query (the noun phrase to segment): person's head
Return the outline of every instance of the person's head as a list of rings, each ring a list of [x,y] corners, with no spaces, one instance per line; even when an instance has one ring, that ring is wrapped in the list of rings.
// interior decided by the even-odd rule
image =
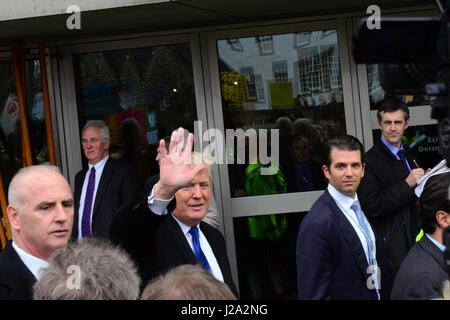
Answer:
[[[192,152],[191,163],[191,167],[195,164],[202,164],[206,167],[197,174],[191,182],[181,188],[175,193],[176,207],[172,214],[181,221],[187,225],[192,227],[198,225],[206,214],[208,210],[210,201],[211,186],[212,182],[210,161],[205,159],[206,155],[195,152]]]
[[[360,141],[356,138],[350,135],[344,135],[329,139],[327,145],[328,156],[325,164],[322,168],[325,176],[328,180],[330,184],[343,194],[354,198],[357,189],[364,174],[364,150]]]
[[[110,137],[109,130],[107,126],[104,121],[100,120],[91,120],[93,121],[88,121],[82,130],[82,139],[81,141],[84,153],[90,164],[94,165],[99,162],[106,157],[109,153],[110,141]]]
[[[310,159],[310,149],[308,140],[304,137],[299,135],[294,135],[291,139],[290,147],[290,151],[292,159],[298,163],[307,163]]]
[[[285,136],[289,136],[292,134],[293,130],[293,126],[292,122],[289,117],[283,116],[276,120],[276,126],[279,130],[280,134],[280,136],[284,137]]]
[[[13,240],[19,248],[32,255],[41,259],[46,260],[54,250],[63,246],[68,242],[72,229],[74,209],[74,203],[69,184],[61,174],[58,167],[44,165],[37,165],[20,169],[9,184],[7,213],[11,227]]]
[[[377,113],[378,124],[381,131],[382,137],[390,144],[394,146],[400,147],[402,137],[405,131],[409,125],[409,110],[407,106],[401,101],[397,99],[393,98],[388,98],[381,102],[379,107]]]
[[[417,202],[418,215],[423,231],[431,235],[437,231],[441,231],[450,225],[450,201],[448,197],[450,182],[450,173],[445,173],[430,177],[425,185],[421,195]]]
[[[71,243],[55,251],[49,259],[49,266],[41,271],[39,280],[34,284],[33,291],[35,300],[138,300],[140,280],[135,265],[126,252],[106,241],[93,238],[84,238],[80,243]]]
[[[141,296],[141,300],[236,300],[236,298],[226,284],[218,280],[211,274],[203,269],[198,265],[180,265],[170,270],[166,273],[152,280],[145,288]]]

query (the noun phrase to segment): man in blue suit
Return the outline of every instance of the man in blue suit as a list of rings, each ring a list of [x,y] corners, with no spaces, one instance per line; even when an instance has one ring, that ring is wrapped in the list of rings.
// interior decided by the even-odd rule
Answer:
[[[391,285],[391,277],[381,245],[377,240],[370,225],[361,209],[356,192],[364,173],[363,147],[359,140],[352,136],[347,135],[329,139],[328,144],[328,159],[322,169],[329,183],[327,188],[323,194],[314,204],[302,222],[300,228],[297,240],[297,260],[298,290],[300,299],[388,299]]]

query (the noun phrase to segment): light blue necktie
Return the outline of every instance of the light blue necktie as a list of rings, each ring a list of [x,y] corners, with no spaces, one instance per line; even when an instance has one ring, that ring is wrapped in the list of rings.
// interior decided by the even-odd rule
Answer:
[[[369,244],[371,241],[370,236],[369,229],[363,216],[364,214],[361,209],[360,204],[358,200],[355,200],[350,208],[353,209],[356,214],[357,219],[360,226],[366,239],[368,251],[369,261],[369,266],[375,265],[374,264],[374,259],[373,252],[370,245]],[[380,299],[380,294],[378,288],[376,288],[376,291],[377,295],[379,301]],[[371,269],[372,273],[372,275],[374,275],[374,271],[375,270]],[[376,276],[375,279],[377,279]]]
[[[194,251],[196,258],[204,270],[211,272],[211,268],[208,262],[206,257],[201,249],[199,241],[199,231],[197,227],[190,227],[192,228],[188,231],[192,236],[193,245]]]

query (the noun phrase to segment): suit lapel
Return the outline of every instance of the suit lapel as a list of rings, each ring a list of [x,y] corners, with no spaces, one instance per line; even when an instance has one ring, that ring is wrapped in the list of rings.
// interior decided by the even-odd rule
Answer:
[[[426,235],[419,241],[419,245],[423,248],[423,250],[427,251],[445,272],[447,272],[443,253],[435,244],[430,241]]]
[[[352,225],[344,214],[338,206],[327,190],[325,192],[326,198],[325,198],[329,205],[332,210],[332,214],[333,218],[336,222],[337,226],[341,229],[345,240],[354,258],[358,265],[360,270],[364,277],[368,275],[367,273],[368,265],[367,259],[363,248],[360,240],[357,234]]]
[[[22,299],[32,299],[32,287],[36,280],[36,279],[32,273],[25,265],[18,255],[14,248],[12,246],[12,241],[9,241],[7,244],[3,253],[7,256],[8,261],[10,261],[11,265],[11,269],[14,273],[9,276],[6,274],[2,279],[5,285],[11,288],[14,288],[13,295],[9,298]]]
[[[105,166],[102,173],[97,190],[96,196],[93,209],[92,212],[96,212],[97,211],[99,207],[103,197],[106,192],[105,191],[109,184],[114,172],[114,165],[113,161],[110,157],[105,164]]]
[[[75,240],[78,236],[78,231],[79,211],[81,195],[82,190],[84,181],[88,170],[84,169],[78,173],[75,178],[74,202],[75,203],[74,210],[73,226],[72,231],[71,238]]]
[[[196,258],[188,242],[179,225],[171,215],[169,216],[167,223],[167,228],[169,229],[169,233],[173,239],[185,262],[189,264],[196,264],[198,263]]]
[[[210,233],[208,228],[204,227],[205,223],[201,222],[200,226],[203,233],[207,239],[209,244],[211,247],[215,256],[222,273],[225,279],[226,271],[225,269],[224,271],[224,266],[228,265],[226,259],[225,261],[225,256],[220,248],[218,248],[218,242],[214,240],[216,239],[214,235]]]

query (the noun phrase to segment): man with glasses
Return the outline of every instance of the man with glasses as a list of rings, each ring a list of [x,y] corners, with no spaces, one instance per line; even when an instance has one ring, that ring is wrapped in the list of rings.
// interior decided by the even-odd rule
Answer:
[[[75,188],[74,192],[75,210],[72,238],[79,240],[84,237],[110,238],[110,225],[115,214],[119,211],[121,207],[133,202],[141,196],[142,188],[135,167],[129,163],[123,161],[111,159],[109,155],[110,138],[109,129],[102,120],[94,120],[88,122],[83,128],[81,141],[84,153],[88,161],[88,167],[77,173],[75,177]]]

